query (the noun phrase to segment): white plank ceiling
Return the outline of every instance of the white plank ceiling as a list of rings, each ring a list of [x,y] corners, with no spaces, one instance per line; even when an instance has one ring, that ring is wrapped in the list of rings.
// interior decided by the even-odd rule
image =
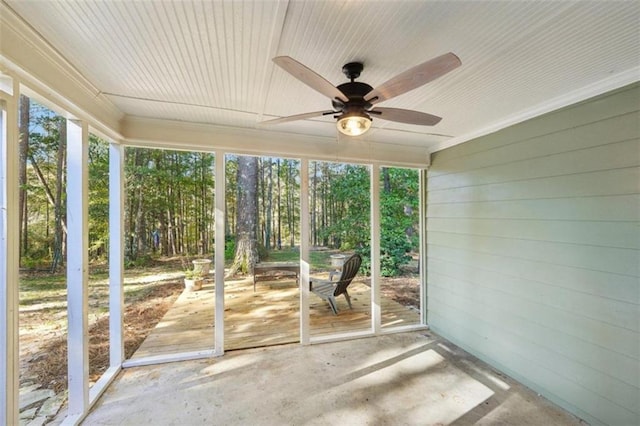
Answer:
[[[72,1],[1,0],[34,29],[125,115],[261,129],[260,120],[330,108],[330,101],[273,64],[272,57],[286,55],[297,59],[336,85],[346,81],[340,67],[349,61],[363,61],[365,68],[359,80],[375,87],[410,67],[447,52],[455,52],[463,62],[461,67],[434,82],[381,104],[381,106],[413,109],[442,116],[443,120],[432,128],[376,120],[366,138],[375,142],[421,146],[433,150],[529,112],[550,102],[621,75],[635,74],[640,80],[640,1],[523,2],[517,1],[160,1]],[[333,137],[337,134],[331,116],[274,126],[268,130]]]

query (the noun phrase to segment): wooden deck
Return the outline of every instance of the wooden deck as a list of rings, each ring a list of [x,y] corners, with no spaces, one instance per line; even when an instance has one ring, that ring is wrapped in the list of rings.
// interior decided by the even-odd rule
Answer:
[[[281,277],[284,279],[261,282],[254,293],[252,279],[227,281],[225,291],[225,350],[299,342],[299,295],[297,282],[289,277]],[[131,359],[183,352],[212,349],[214,344],[215,287],[212,280],[208,280],[200,291],[182,293],[167,313],[135,353]],[[369,330],[371,326],[370,305],[370,288],[357,278],[349,288],[354,310],[350,310],[344,297],[338,297],[339,316],[333,315],[328,304],[310,293],[310,331],[312,336],[317,336],[350,331]],[[420,323],[418,311],[403,306],[391,300],[383,299],[381,304],[383,315],[382,324],[387,327]]]

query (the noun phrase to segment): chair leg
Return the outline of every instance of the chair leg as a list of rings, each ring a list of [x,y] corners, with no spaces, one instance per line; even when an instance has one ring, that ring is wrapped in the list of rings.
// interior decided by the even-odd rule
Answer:
[[[353,309],[352,306],[351,302],[350,297],[347,291],[345,290],[344,294],[350,308],[351,309]]]
[[[331,296],[327,298],[327,300],[335,316],[336,314],[337,316],[338,311],[336,302],[332,295]]]

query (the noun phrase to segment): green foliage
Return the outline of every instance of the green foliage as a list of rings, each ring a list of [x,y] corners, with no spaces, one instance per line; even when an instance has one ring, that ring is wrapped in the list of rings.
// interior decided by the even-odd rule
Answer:
[[[321,231],[322,238],[333,242],[332,246],[343,251],[360,250],[367,245],[370,238],[369,214],[370,210],[369,183],[369,171],[367,167],[354,165],[336,165],[332,174],[330,192],[331,202],[335,207],[335,214],[330,225]]]
[[[213,170],[214,156],[208,153],[155,150],[139,148],[129,148],[126,152],[125,174],[127,178],[126,190],[127,194],[125,226],[129,238],[125,246],[127,258],[133,259],[149,253],[160,253],[166,255],[187,255],[212,252],[213,238],[213,210],[211,206],[213,201],[214,177]]]
[[[408,254],[412,248],[411,242],[404,233],[398,229],[394,229],[383,232],[381,239],[381,275],[387,277],[396,276],[400,274],[400,267],[406,264],[412,259]]]
[[[91,133],[89,140],[89,164],[88,168],[89,176],[89,204],[88,208],[89,212],[89,255],[91,260],[101,260],[106,259],[109,233],[109,190],[108,186],[109,166],[109,149],[108,142],[99,138]]]
[[[332,246],[343,251],[355,251],[363,257],[361,271],[366,274],[371,273],[370,225],[370,177],[368,168],[361,166],[332,164],[329,168],[323,166],[310,169],[319,171],[324,176],[331,175],[328,195],[334,213],[331,224],[320,231],[321,239],[332,242]],[[386,276],[398,276],[401,272],[401,267],[411,260],[410,252],[417,250],[418,244],[419,180],[417,170],[394,168],[382,168],[381,181],[380,207],[381,211],[381,275]]]
[[[260,261],[265,261],[269,259],[269,256],[270,252],[264,245],[260,244],[258,244],[258,254]]]
[[[188,269],[184,271],[184,273],[185,279],[194,280],[202,279],[204,276],[201,270],[189,269]]]
[[[125,259],[125,268],[139,268],[148,266],[153,263],[153,259],[151,255],[146,254],[138,256],[134,259],[130,258]]]
[[[418,174],[417,170],[394,168],[384,168],[381,177],[383,181],[382,192],[380,197],[381,217],[381,276],[396,276],[400,274],[402,266],[407,264],[411,259],[410,252],[418,250],[418,239],[419,185]]]
[[[21,267],[31,270],[47,268],[50,264],[50,258],[47,256],[42,256],[31,252],[32,254],[28,256],[24,256],[21,260]]]
[[[233,260],[234,256],[235,256],[236,246],[236,241],[235,236],[231,235],[227,235],[225,241],[225,261]]]

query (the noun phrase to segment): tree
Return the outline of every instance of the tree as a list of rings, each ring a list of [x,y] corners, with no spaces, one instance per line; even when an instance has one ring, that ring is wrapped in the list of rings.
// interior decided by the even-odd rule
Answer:
[[[29,145],[30,104],[30,98],[21,94],[20,98],[19,149],[19,187],[19,228],[20,232],[19,245],[20,243],[19,256],[21,257],[27,252],[28,246],[28,217],[27,194],[27,165]]]
[[[411,259],[408,253],[417,247],[418,241],[418,235],[413,232],[418,220],[419,184],[417,170],[394,168],[382,168],[383,190],[380,198],[381,218],[381,275],[386,276],[397,276],[401,271],[401,266],[407,264]]]
[[[273,206],[273,176],[272,172],[273,168],[271,158],[267,158],[268,174],[268,180],[266,201],[262,201],[266,203],[265,232],[265,246],[268,251],[271,247],[272,226]]]
[[[276,200],[277,206],[277,240],[275,245],[279,251],[282,247],[282,222],[281,217],[282,219],[281,198],[281,161],[278,157],[277,162],[277,202]]]
[[[141,264],[149,260],[151,254],[177,255],[194,254],[207,255],[211,248],[210,243],[213,239],[215,210],[211,200],[213,192],[212,154],[128,148],[125,159],[126,193],[125,218],[127,261]],[[64,119],[31,99],[22,97],[20,119],[20,192],[20,218],[21,264],[26,267],[41,267],[46,265],[51,269],[59,269],[64,260],[66,237],[65,189],[66,185],[66,125]],[[109,155],[108,142],[89,134],[89,243],[91,260],[105,256],[108,245],[108,183]]]
[[[237,183],[237,196],[236,245],[236,250],[233,264],[230,269],[229,275],[233,275],[239,271],[246,273],[253,273],[253,267],[259,260],[257,235],[258,217],[258,207],[257,203],[258,187],[258,157],[238,156]]]
[[[296,161],[290,160],[284,160],[284,165],[286,198],[286,207],[287,229],[291,248],[295,247],[296,229],[296,225],[298,221],[299,211],[299,195],[297,190],[299,186],[297,181],[299,173]]]
[[[89,213],[88,222],[90,259],[102,259],[107,255],[107,251],[109,234],[109,143],[90,133],[88,150],[89,162],[88,172],[89,174],[89,203],[88,207]]]
[[[344,164],[323,162],[318,164],[314,162],[310,166],[311,226],[312,238],[326,246],[347,251],[355,250],[363,256],[362,271],[369,273],[371,260],[369,215],[370,207],[369,183],[370,173],[366,167]],[[382,168],[380,201],[381,217],[381,272],[383,276],[394,276],[402,272],[400,268],[410,260],[409,251],[416,249],[418,236],[414,231],[417,221],[419,195],[418,186],[418,175],[415,170],[395,168]]]
[[[370,203],[369,184],[370,174],[368,168],[362,166],[341,164],[336,166],[332,174],[330,195],[332,202],[331,224],[323,230],[330,235],[334,245],[343,250],[358,250],[367,260],[370,256],[368,252],[370,236]]]
[[[66,212],[63,205],[63,191],[66,186],[66,175],[64,172],[66,169],[66,151],[67,141],[66,120],[59,116],[58,123],[58,131],[59,135],[56,170],[56,187],[54,209],[54,219],[55,223],[54,234],[54,249],[51,267],[51,272],[56,272],[57,268],[63,263],[65,252],[66,232],[63,228],[63,223],[65,222]]]

